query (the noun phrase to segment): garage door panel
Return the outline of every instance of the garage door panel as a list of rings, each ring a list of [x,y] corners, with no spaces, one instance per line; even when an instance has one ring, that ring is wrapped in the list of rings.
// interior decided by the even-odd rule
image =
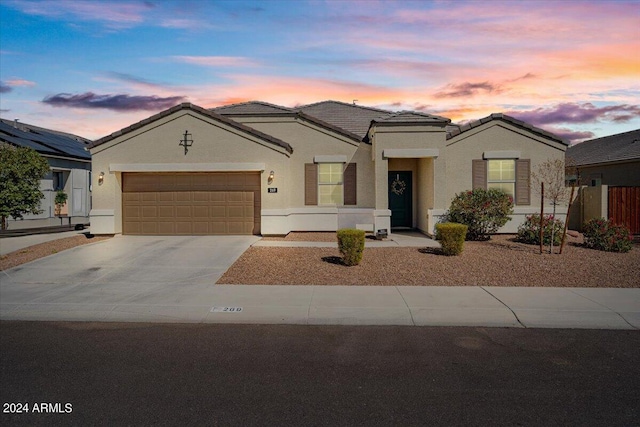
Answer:
[[[157,216],[159,220],[166,219],[171,219],[175,218],[176,215],[174,206],[169,206],[163,205],[158,207],[158,212]]]
[[[176,214],[176,219],[179,220],[183,221],[190,220],[192,216],[191,207],[189,206],[176,206],[175,210]]]
[[[174,174],[124,173],[123,178],[123,233],[128,234],[187,234],[260,234],[260,173],[178,173]]]
[[[201,191],[194,191],[192,195],[192,201],[197,202],[203,202],[208,203],[210,199],[210,197],[209,192]]]
[[[157,195],[157,200],[160,202],[174,202],[175,200],[175,194],[172,192],[158,192]]]
[[[141,194],[141,201],[144,202],[152,202],[156,203],[158,200],[158,193],[154,193],[144,192],[139,194]]]
[[[144,205],[146,206],[142,206],[141,211],[142,217],[140,218],[157,218],[158,216],[158,207],[156,206],[148,206]]]
[[[209,216],[209,207],[207,206],[193,206],[192,211],[192,213],[194,220],[203,220],[201,219],[207,220]]]
[[[191,192],[187,191],[182,191],[184,192],[178,192],[174,193],[177,202],[191,202],[192,200],[192,196]]]
[[[140,223],[141,229],[141,234],[160,234],[158,228],[158,223],[156,222],[142,222]]]

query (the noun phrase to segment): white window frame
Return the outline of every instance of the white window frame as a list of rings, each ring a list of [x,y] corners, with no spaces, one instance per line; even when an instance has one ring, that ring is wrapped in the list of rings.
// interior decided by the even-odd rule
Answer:
[[[318,174],[317,178],[318,192],[318,206],[344,206],[344,163],[330,162],[318,163]],[[340,176],[338,181],[322,182],[321,178],[323,166],[335,167],[336,169],[340,171]],[[332,188],[340,187],[340,198],[339,203],[334,203],[335,199],[330,203],[323,203],[323,197],[324,195],[322,189]],[[330,178],[334,173],[337,174],[337,171],[331,170],[329,173]],[[330,197],[334,198],[333,192],[330,191]]]
[[[493,188],[491,184],[511,184],[512,188],[512,192],[506,191],[515,201],[516,181],[516,159],[488,159],[487,168],[487,189],[495,188],[504,189],[501,185],[495,186]],[[503,176],[503,170],[502,166],[503,162],[511,162],[513,166],[513,179],[491,179],[491,162],[500,162],[501,165],[500,170],[500,175]]]

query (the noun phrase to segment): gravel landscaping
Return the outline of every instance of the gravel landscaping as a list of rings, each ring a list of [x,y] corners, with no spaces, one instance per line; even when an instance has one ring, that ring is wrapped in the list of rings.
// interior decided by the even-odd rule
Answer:
[[[341,265],[339,251],[333,248],[254,247],[245,252],[219,280],[220,284],[300,285],[449,286],[481,285],[486,286],[586,287],[640,288],[640,248],[636,244],[630,253],[608,253],[581,247],[581,237],[569,237],[562,255],[539,254],[539,247],[515,242],[513,235],[499,235],[486,242],[466,242],[462,255],[450,257],[439,255],[436,250],[424,248],[366,248],[361,265],[350,267]],[[314,241],[335,241],[335,233],[292,233],[284,238],[273,238],[269,240],[310,240],[309,234],[313,234]]]
[[[35,245],[16,251],[7,254],[0,257],[0,271],[6,270],[22,264],[78,246],[90,243],[101,241],[109,238],[112,236],[97,236],[89,237],[82,234],[76,236],[59,239]]]

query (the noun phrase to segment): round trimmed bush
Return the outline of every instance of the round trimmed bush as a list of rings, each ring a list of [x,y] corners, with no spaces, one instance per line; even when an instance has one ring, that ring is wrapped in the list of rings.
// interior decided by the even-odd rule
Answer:
[[[358,265],[362,259],[365,242],[365,233],[363,230],[351,229],[341,229],[337,231],[337,235],[339,250],[343,257],[343,263],[348,266]]]
[[[449,256],[462,254],[464,243],[468,228],[466,225],[454,223],[440,223],[435,225],[437,237],[441,245],[443,254]]]
[[[508,217],[513,213],[513,198],[501,190],[495,189],[474,189],[474,190],[462,192],[455,196],[445,217],[446,222],[452,222],[466,225],[468,228],[466,238],[468,240],[489,240],[491,234],[496,233],[498,229],[506,224],[512,218]]]

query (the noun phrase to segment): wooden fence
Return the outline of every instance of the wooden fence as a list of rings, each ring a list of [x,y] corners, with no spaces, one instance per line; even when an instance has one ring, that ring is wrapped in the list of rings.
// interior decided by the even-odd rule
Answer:
[[[630,229],[633,234],[640,234],[640,187],[608,187],[608,218],[617,224],[624,225]]]

